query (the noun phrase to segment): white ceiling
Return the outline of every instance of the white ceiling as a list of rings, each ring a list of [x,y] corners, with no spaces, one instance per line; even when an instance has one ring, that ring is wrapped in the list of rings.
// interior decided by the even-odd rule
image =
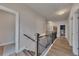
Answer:
[[[73,4],[67,3],[31,3],[27,4],[27,5],[38,13],[44,17],[45,17],[49,20],[64,20],[68,19],[69,13]],[[55,13],[59,11],[63,9],[67,9],[67,12],[62,15],[60,15],[60,16]]]

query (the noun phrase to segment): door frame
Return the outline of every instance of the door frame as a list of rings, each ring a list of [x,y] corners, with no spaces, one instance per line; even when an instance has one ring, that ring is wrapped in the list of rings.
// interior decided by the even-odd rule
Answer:
[[[79,55],[79,9],[77,9],[76,13],[78,17],[77,16],[78,26],[78,49],[77,47],[78,51],[78,57]]]
[[[19,31],[20,28],[19,23],[20,25],[19,14],[18,12],[11,9],[4,6],[0,5],[0,10],[2,10],[15,15],[15,52],[16,54],[19,50],[19,44],[20,44],[19,40],[20,38],[19,39],[20,33],[20,29]]]
[[[74,12],[73,17],[73,43],[75,39],[76,40],[75,43],[76,44],[78,45],[74,45],[74,42],[73,44],[75,48],[73,49],[74,54],[79,55],[79,32],[78,34],[79,30],[79,24],[78,20],[79,22],[78,16],[79,18],[79,9],[78,9]],[[75,46],[76,46],[77,47],[75,47]]]

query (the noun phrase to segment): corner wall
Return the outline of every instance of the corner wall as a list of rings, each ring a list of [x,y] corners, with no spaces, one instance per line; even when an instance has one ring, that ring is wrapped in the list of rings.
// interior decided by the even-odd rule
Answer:
[[[67,39],[69,39],[68,34],[68,20],[62,20],[58,21],[51,21],[51,24],[48,24],[49,28],[48,26],[48,31],[53,31],[53,26],[57,26],[57,37],[60,37],[60,25],[66,25],[66,27],[65,34]]]
[[[73,53],[76,55],[78,55],[78,29],[77,24],[78,26],[78,21],[76,17],[75,19],[75,14],[77,11],[78,8],[79,10],[79,4],[74,4],[71,10],[71,12],[69,18],[69,24],[70,22],[69,28],[70,26],[69,31],[69,39],[70,45],[71,45],[73,49]],[[71,20],[73,16],[73,24],[71,24]],[[70,27],[73,27],[73,31],[71,30],[72,28]],[[72,31],[72,32],[71,33],[71,31]],[[73,35],[72,36],[72,34],[73,34]]]
[[[28,39],[29,38],[24,37],[23,33],[24,35],[24,33],[33,38],[34,40],[35,38],[35,33],[40,33],[41,34],[42,32],[43,34],[46,29],[45,24],[46,26],[46,21],[45,23],[46,20],[41,16],[36,13],[37,12],[31,11],[33,10],[29,8],[25,5],[21,4],[8,4],[4,3],[6,4],[0,4],[1,5],[5,6],[6,7],[14,10],[18,12],[19,12],[20,16],[20,43],[19,41],[20,45],[20,50],[25,48],[28,49],[32,50],[33,52],[35,49],[35,43]]]
[[[57,33],[57,37],[60,37],[60,25],[66,25],[66,27],[64,28],[66,28],[65,32],[65,36],[68,40],[68,25],[67,21],[69,20],[63,20],[61,21],[57,21],[55,22],[57,27],[58,27]]]

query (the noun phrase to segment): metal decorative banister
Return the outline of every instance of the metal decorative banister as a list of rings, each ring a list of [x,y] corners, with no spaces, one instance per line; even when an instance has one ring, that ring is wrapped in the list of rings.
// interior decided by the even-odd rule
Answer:
[[[33,39],[32,38],[25,34],[23,35],[25,36],[35,42],[37,41]],[[40,42],[39,45],[40,45],[45,48]]]
[[[36,41],[27,35],[25,34],[23,35],[35,42]]]
[[[35,37],[37,38],[35,40],[28,36],[29,35],[24,34],[24,36],[28,38],[37,44],[36,45],[35,55],[40,56],[45,49],[51,44],[53,43],[52,40],[53,40],[52,35],[53,34],[46,35],[41,35],[38,33],[36,33]],[[53,36],[54,36],[55,35],[53,35]],[[55,39],[55,38],[54,37],[54,39]]]
[[[38,45],[43,46],[41,47],[47,48],[40,43],[39,42],[39,34],[37,33],[36,35],[37,39],[35,40],[28,36],[29,35],[24,34],[24,36],[28,38],[34,42],[36,42],[37,47],[36,50],[37,50],[36,53],[37,57],[38,55]]]
[[[40,43],[46,47],[44,48],[43,48],[38,44],[38,51],[37,49],[38,53],[38,56],[42,55],[43,52],[48,48],[49,48],[49,47],[53,42],[56,38],[55,36],[57,36],[55,34],[51,33],[48,35],[49,34],[41,35],[38,33],[37,32],[38,36],[37,35],[38,39],[37,37],[38,42],[39,44]]]

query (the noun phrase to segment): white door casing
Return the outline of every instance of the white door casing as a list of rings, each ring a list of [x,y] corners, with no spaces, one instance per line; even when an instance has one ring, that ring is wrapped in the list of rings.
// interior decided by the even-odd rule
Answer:
[[[78,15],[76,11],[73,15],[73,53],[76,55],[78,55]]]
[[[20,45],[19,40],[19,34],[20,36],[19,27],[20,29],[19,22],[20,24],[19,19],[19,13],[15,11],[4,6],[1,6],[0,4],[0,10],[2,10],[6,12],[14,14],[16,18],[15,19],[15,52],[17,53],[19,49],[19,43]]]

